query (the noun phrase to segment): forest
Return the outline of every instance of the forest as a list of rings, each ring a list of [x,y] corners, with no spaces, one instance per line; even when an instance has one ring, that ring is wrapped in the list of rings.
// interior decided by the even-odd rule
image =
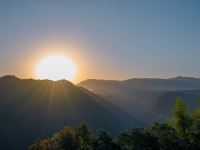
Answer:
[[[157,122],[145,127],[139,128],[132,128],[122,132],[117,136],[113,136],[107,131],[100,129],[94,132],[86,125],[88,124],[83,123],[78,126],[74,127],[65,127],[51,137],[45,139],[41,139],[37,140],[34,144],[30,145],[28,150],[181,150],[199,150],[200,148],[200,104],[198,99],[197,102],[199,106],[196,108],[192,108],[188,105],[178,96],[172,109],[172,114],[169,118],[162,122]]]

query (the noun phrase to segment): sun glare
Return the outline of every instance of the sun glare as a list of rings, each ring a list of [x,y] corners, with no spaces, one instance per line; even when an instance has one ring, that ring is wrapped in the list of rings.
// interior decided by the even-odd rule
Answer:
[[[64,79],[72,81],[74,79],[76,72],[76,68],[73,62],[69,59],[63,56],[58,56],[54,55],[45,58],[39,63],[36,69],[36,74],[38,79],[44,79],[55,80],[53,81]]]

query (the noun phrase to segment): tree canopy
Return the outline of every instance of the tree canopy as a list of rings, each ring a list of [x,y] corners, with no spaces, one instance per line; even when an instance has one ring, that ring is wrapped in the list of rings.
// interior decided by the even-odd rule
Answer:
[[[91,130],[86,124],[82,124],[76,127],[66,127],[51,137],[46,139],[41,140],[37,140],[34,144],[29,147],[29,150],[181,150],[200,150],[200,107],[193,110],[189,108],[189,106],[185,104],[183,100],[180,97],[176,99],[173,109],[172,107],[172,115],[167,121],[160,123],[155,123],[145,128],[137,128],[131,129],[121,133],[118,137],[112,137],[109,132],[102,130],[98,130],[95,135]]]

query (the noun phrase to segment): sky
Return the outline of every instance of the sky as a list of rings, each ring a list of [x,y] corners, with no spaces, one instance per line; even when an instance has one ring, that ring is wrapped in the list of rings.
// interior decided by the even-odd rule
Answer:
[[[8,74],[15,75],[21,78],[36,78],[35,73],[35,69],[38,63],[49,54],[58,54],[65,55],[74,61],[77,67],[77,74],[74,82],[78,82],[90,78],[121,80],[131,78],[149,77],[166,78],[177,76],[189,76],[200,77],[200,58],[200,0],[100,0],[20,0],[0,0],[0,76]]]

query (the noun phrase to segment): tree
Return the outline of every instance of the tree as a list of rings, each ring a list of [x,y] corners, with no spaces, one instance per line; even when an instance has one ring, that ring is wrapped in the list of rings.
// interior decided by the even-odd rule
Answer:
[[[76,138],[75,134],[72,128],[66,127],[65,128],[53,136],[51,140],[52,140],[53,144],[53,150],[76,150],[78,149],[80,144],[79,145],[79,141]]]
[[[51,141],[48,139],[44,139],[46,140],[37,140],[35,144],[31,145],[29,148],[29,150],[53,150],[53,147]]]
[[[74,131],[77,139],[79,140],[80,146],[80,150],[92,150],[92,133],[91,131],[86,124],[81,124],[80,126],[76,127]]]
[[[190,131],[189,130],[189,135],[188,137],[190,146],[190,150],[199,150],[200,148],[200,120],[199,120],[195,121],[195,122],[192,127]]]
[[[173,124],[165,123],[155,123],[151,126],[147,128],[137,128],[121,133],[118,138],[114,139],[107,131],[102,130],[98,130],[95,139],[90,129],[86,124],[82,124],[74,128],[66,127],[62,130],[54,135],[49,139],[39,140],[34,144],[29,147],[29,150],[170,150],[200,150],[200,129],[199,108],[195,109],[191,115],[189,108],[180,98],[177,98],[174,106],[172,110],[174,116],[168,120],[174,123]]]
[[[199,120],[200,120],[200,108],[198,108],[194,110],[192,114],[193,123],[194,122],[195,122]]]
[[[118,139],[118,142],[122,150],[154,150],[159,150],[159,144],[157,142],[157,138],[150,134],[151,133],[146,132],[146,130],[142,128],[135,128],[137,129],[133,129],[130,131],[122,133]]]
[[[154,123],[148,130],[148,132],[157,138],[160,149],[166,150],[170,149],[171,150],[177,150],[181,149],[180,143],[180,139],[178,137],[176,133],[176,130],[172,127],[165,123]]]
[[[97,135],[95,141],[94,140],[94,144],[93,146],[94,150],[113,150],[114,145],[113,140],[111,136],[108,132],[103,130],[99,130],[98,132],[97,130]]]
[[[189,110],[189,108],[183,101],[179,96],[177,99],[176,97],[176,101],[174,106],[172,110],[174,117],[175,125],[176,125],[175,127],[180,135],[182,136],[186,136],[185,135],[187,131],[191,127],[192,121]]]

